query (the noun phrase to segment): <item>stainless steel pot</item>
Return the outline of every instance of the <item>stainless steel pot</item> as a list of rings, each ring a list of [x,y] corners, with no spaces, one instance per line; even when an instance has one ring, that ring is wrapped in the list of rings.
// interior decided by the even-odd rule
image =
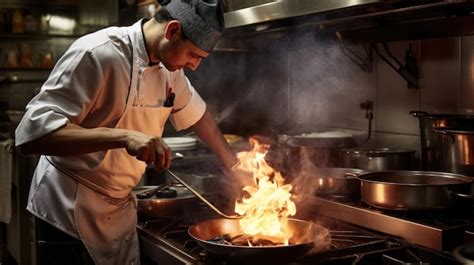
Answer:
[[[317,233],[318,226],[310,222],[294,219],[289,219],[289,224],[294,232],[294,234],[290,240],[290,245],[256,247],[244,246],[226,245],[208,241],[209,239],[227,234],[231,237],[243,234],[238,220],[233,220],[221,218],[200,222],[191,226],[188,232],[203,248],[212,253],[224,256],[229,259],[238,264],[281,264],[295,259],[301,257],[311,249],[314,245],[312,236]]]
[[[448,127],[444,128],[437,128],[433,130],[441,135],[440,147],[444,154],[442,162],[446,171],[474,177],[474,128],[455,128]]]
[[[339,153],[339,149],[344,148],[356,147],[356,142],[352,136],[343,136],[336,134],[332,137],[330,133],[326,134],[310,133],[311,134],[289,135],[279,135],[275,145],[272,146],[267,157],[270,157],[272,161],[280,161],[275,163],[278,170],[282,171],[290,175],[309,165],[317,167],[335,167],[338,165]]]
[[[137,210],[138,214],[156,218],[171,218],[182,217],[186,211],[199,205],[199,201],[196,196],[183,186],[180,184],[174,184],[165,190],[161,190],[156,194],[149,198],[143,199],[137,199]],[[145,192],[156,187],[153,186],[142,186],[134,189],[134,193]]]
[[[440,171],[448,171],[444,168],[443,159],[444,159],[443,152],[441,145],[441,138],[432,130],[435,128],[458,126],[473,124],[474,120],[474,115],[439,114],[431,114],[419,111],[413,111],[409,113],[419,119],[420,131],[421,157],[423,170]]]
[[[470,195],[473,180],[471,178],[461,175],[449,173],[421,171],[386,171],[363,174],[357,177],[361,182],[361,200],[370,205],[379,208],[391,210],[411,210],[409,211],[445,209],[462,206],[465,203],[472,203],[473,199]]]
[[[316,168],[311,172],[311,176],[305,179],[305,186],[310,185],[315,186],[316,190],[315,191],[316,195],[321,195],[325,196],[346,198],[356,200],[360,200],[360,182],[357,178],[357,176],[368,172],[359,169],[345,168]]]
[[[413,150],[400,149],[384,148],[354,148],[350,149],[344,149],[340,150],[340,159],[342,167],[357,168],[369,171],[401,170],[409,170],[413,169],[414,163],[414,157],[415,151]]]

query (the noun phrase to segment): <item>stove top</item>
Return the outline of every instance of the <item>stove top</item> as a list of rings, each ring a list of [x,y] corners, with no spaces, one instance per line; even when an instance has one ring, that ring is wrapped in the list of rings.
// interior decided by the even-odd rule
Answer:
[[[406,241],[438,251],[451,251],[456,247],[465,243],[469,231],[474,231],[474,207],[439,211],[410,212],[404,211],[383,211],[369,206],[360,201],[349,201],[338,198],[334,198],[312,197],[311,210],[314,214],[319,214],[360,226],[372,229],[383,233],[402,238]]]
[[[329,229],[331,236],[331,245],[329,249],[307,255],[290,263],[291,265],[316,264],[442,264],[458,264],[449,253],[445,253],[407,242],[401,238],[379,232],[329,217],[320,215],[313,215],[311,219]],[[180,219],[154,219],[140,218],[138,228],[141,249],[144,259],[143,264],[165,264],[169,265],[180,264],[234,264],[227,257],[217,256],[204,250],[199,244],[188,235],[187,230],[189,226],[204,219],[215,218],[212,212],[205,209],[196,209],[191,215]]]

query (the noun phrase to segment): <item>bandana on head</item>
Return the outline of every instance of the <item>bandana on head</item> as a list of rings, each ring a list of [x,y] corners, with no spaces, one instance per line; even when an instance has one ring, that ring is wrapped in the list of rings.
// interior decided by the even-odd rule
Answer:
[[[224,28],[224,21],[222,8],[218,0],[162,0],[158,2],[166,8],[173,18],[180,21],[184,34],[196,45],[201,49],[207,52],[211,52],[222,35]]]

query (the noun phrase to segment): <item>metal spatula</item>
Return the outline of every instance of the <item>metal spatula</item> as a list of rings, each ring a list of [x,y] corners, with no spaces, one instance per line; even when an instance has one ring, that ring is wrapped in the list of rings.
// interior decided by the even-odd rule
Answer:
[[[179,177],[171,171],[169,169],[165,169],[166,172],[170,174],[173,178],[183,185],[201,200],[218,214],[223,217],[229,219],[240,219],[244,216],[236,215],[230,216],[225,214],[222,212],[198,192],[185,182]]]

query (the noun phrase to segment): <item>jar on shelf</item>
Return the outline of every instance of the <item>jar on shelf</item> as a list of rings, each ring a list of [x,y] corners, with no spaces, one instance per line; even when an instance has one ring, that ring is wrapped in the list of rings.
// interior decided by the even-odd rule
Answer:
[[[20,9],[13,9],[11,18],[12,20],[12,33],[24,33],[24,28],[23,11]]]

